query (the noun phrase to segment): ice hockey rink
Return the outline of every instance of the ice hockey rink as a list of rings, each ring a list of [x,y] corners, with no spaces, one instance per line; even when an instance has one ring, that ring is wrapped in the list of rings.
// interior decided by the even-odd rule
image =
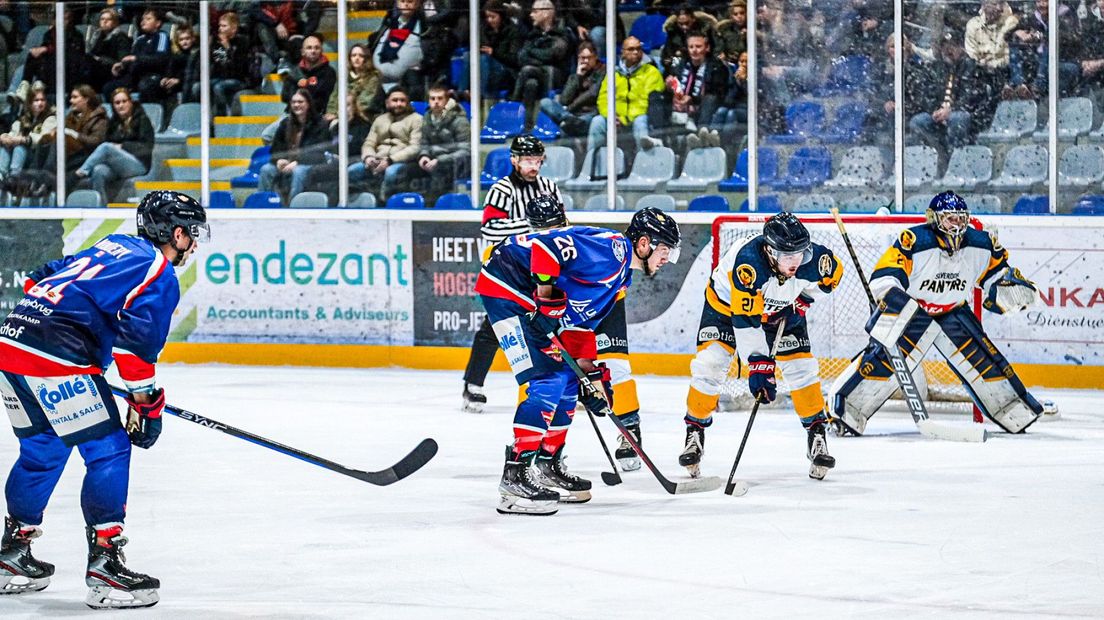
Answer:
[[[924,440],[906,413],[878,413],[864,438],[829,439],[839,464],[822,483],[808,479],[804,434],[792,412],[767,411],[758,415],[737,477],[752,484],[747,496],[667,495],[646,470],[625,474],[623,486],[605,487],[597,476],[606,464],[588,420],[580,418],[569,436],[569,466],[597,483],[589,504],[565,506],[552,518],[497,515],[497,486],[516,393],[511,376],[493,372],[488,384],[491,406],[481,415],[460,412],[458,372],[385,369],[359,370],[163,365],[158,371],[171,403],[354,468],[380,470],[405,455],[423,436],[437,439],[441,452],[422,470],[390,487],[372,486],[170,416],[157,446],[134,454],[128,520],[128,565],[162,579],[161,602],[151,610],[116,613],[154,617],[421,618],[888,618],[1098,618],[1104,615],[1104,422],[1099,391],[1037,391],[1058,404],[1061,418],[1038,423],[1023,437],[994,432],[985,445]],[[35,554],[58,567],[53,582],[45,592],[0,599],[0,618],[83,616],[85,545],[78,501],[83,468],[76,451],[49,508]],[[682,450],[684,379],[641,377],[645,447],[668,477],[682,478],[675,456]],[[718,414],[707,440],[704,474],[726,477],[747,421],[746,412]],[[0,441],[0,465],[6,473],[16,455],[16,440]],[[600,421],[610,443],[616,440],[612,423]],[[967,424],[962,414],[940,422]]]

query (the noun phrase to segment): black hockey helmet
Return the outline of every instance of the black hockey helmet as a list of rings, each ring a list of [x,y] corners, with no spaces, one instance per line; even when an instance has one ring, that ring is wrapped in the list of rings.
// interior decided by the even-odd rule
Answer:
[[[525,134],[515,137],[511,144],[510,153],[512,157],[534,156],[540,157],[545,155],[545,146],[538,138],[532,135]]]
[[[772,256],[776,260],[782,255],[803,254],[801,265],[812,259],[812,251],[810,234],[804,225],[793,213],[783,211],[774,215],[767,220],[763,228],[763,236]]]
[[[209,228],[204,207],[191,196],[175,191],[162,190],[149,193],[142,200],[137,209],[137,229],[139,235],[157,244],[168,243],[172,240],[175,228],[182,227],[194,241],[206,241],[209,237]]]
[[[672,263],[677,262],[681,240],[681,233],[677,222],[658,208],[648,207],[635,212],[625,234],[633,244],[634,250],[638,240],[644,236],[648,236],[653,251],[660,242],[671,249],[668,261]]]
[[[542,193],[529,201],[525,208],[525,214],[530,226],[534,229],[546,229],[566,225],[567,221],[563,204],[553,194]]]

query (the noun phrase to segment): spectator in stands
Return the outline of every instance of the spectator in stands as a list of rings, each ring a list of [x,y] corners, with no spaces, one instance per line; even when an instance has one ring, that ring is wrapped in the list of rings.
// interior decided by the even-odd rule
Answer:
[[[76,178],[89,180],[92,186],[105,200],[110,201],[112,197],[107,189],[109,183],[146,174],[150,169],[155,138],[154,129],[143,108],[134,102],[129,91],[124,88],[120,88],[113,92],[111,101],[114,113],[108,121],[105,138],[75,172]]]
[[[1037,100],[1048,91],[1048,20],[1049,0],[1035,0],[1035,11],[1022,17],[1011,34],[1010,61],[1010,85],[1016,98]],[[1058,72],[1059,93],[1065,95],[1076,87],[1080,73],[1079,60],[1075,55],[1080,48],[1077,22],[1075,16],[1068,6],[1059,3],[1057,10],[1059,19],[1058,28],[1059,55]]]
[[[1018,20],[1005,0],[982,0],[979,14],[968,20],[965,31],[965,50],[967,55],[974,60],[979,70],[979,74],[992,83],[992,87],[1002,92],[1002,98],[1011,99],[1015,95],[1012,87],[1008,84],[1010,52],[1008,42],[1008,37],[1018,24]]]
[[[85,84],[79,84],[71,92],[69,99],[69,111],[66,115],[64,122],[66,170],[72,172],[82,165],[91,153],[104,141],[107,130],[108,120],[106,111],[102,108],[99,96],[91,87]],[[44,168],[48,170],[55,169],[56,149],[52,148]],[[54,147],[55,131],[45,132],[42,139]]]
[[[482,11],[482,23],[480,33],[480,77],[483,85],[482,96],[489,99],[497,98],[499,91],[511,89],[516,79],[518,64],[518,54],[523,42],[523,34],[509,17],[501,0],[488,0]],[[462,97],[470,90],[469,54],[459,81],[458,88]]]
[[[540,103],[540,109],[561,127],[568,136],[578,137],[586,135],[591,121],[597,114],[597,99],[602,80],[605,74],[605,65],[599,61],[598,52],[593,43],[588,40],[580,44],[577,55],[576,70],[567,80],[562,92],[553,98],[543,98]]]
[[[46,31],[41,45],[27,49],[27,53],[22,81],[28,85],[24,88],[21,83],[17,91],[19,101],[24,100],[28,88],[36,81],[43,81],[52,97],[57,84],[56,67],[56,38],[55,29],[52,24]],[[77,29],[71,9],[65,8],[64,13],[65,65],[65,79],[67,85],[83,80],[88,68],[88,58],[84,48],[83,36]],[[49,23],[53,24],[52,16]]]
[[[368,120],[369,126],[371,121],[383,111],[385,96],[382,89],[380,72],[374,67],[369,56],[368,48],[364,45],[357,44],[350,47],[348,62],[349,73],[348,80],[348,94],[356,99],[356,109]],[[335,90],[330,98],[326,112],[326,119],[332,121],[337,118],[337,104],[338,94]],[[363,141],[363,137],[357,144],[357,150]]]
[[[934,148],[941,154],[941,161],[945,162],[951,150],[972,143],[977,133],[990,122],[997,102],[996,93],[989,91],[983,81],[977,80],[975,63],[965,53],[963,45],[949,32],[937,48],[938,60],[930,65],[930,72],[923,81],[918,83],[917,103],[923,111],[912,116],[908,122],[908,137]]]
[[[717,24],[717,52],[719,59],[734,64],[747,49],[747,9],[746,0],[733,0],[729,6],[729,12],[728,17]]]
[[[833,55],[860,55],[871,57],[877,54],[885,37],[893,32],[893,4],[878,0],[849,0],[845,9],[837,13],[839,22],[829,33],[826,47]]]
[[[615,120],[617,128],[630,127],[637,147],[646,150],[659,146],[663,142],[649,136],[648,110],[649,96],[653,93],[662,91],[665,87],[662,75],[649,56],[645,55],[640,40],[630,35],[622,43],[621,58],[615,70]],[[590,151],[606,144],[607,118],[609,114],[607,103],[607,82],[603,77],[597,99],[598,115],[591,120],[586,149]]]
[[[324,154],[324,162],[311,167],[306,187],[312,191],[320,191],[327,194],[329,206],[337,205],[339,197],[339,175],[344,169],[337,155],[339,151],[338,142],[340,135],[338,122],[336,118],[329,123],[330,143],[328,149]],[[361,109],[357,99],[350,93],[346,98],[348,119],[347,138],[347,152],[350,159],[357,158],[370,129],[372,122],[367,113]]]
[[[254,4],[251,14],[255,35],[261,44],[265,53],[274,64],[278,64],[281,68],[295,64],[304,32],[299,29],[299,25],[295,17],[295,1],[261,1]]]
[[[880,71],[876,73],[869,105],[870,112],[866,121],[868,128],[864,133],[878,140],[891,144],[894,139],[893,133],[895,124],[895,46],[894,37],[891,33],[886,38],[884,45],[885,55]],[[923,97],[923,93],[933,87],[924,82],[934,79],[929,64],[916,49],[910,39],[904,37],[903,80],[903,117],[906,123],[916,115],[927,110],[920,105],[919,98]]]
[[[725,146],[738,147],[742,141],[742,135],[746,134],[748,85],[747,75],[748,67],[748,57],[747,52],[743,52],[739,55],[736,67],[731,76],[722,102],[713,117],[710,127],[720,131],[720,143]]]
[[[526,36],[518,54],[520,68],[510,100],[523,102],[526,108],[526,128],[530,128],[535,124],[539,100],[547,95],[548,90],[562,88],[566,78],[566,66],[573,53],[571,35],[559,25],[555,7],[551,0],[534,0],[530,14],[532,28]]]
[[[601,49],[605,44],[605,17],[602,5],[589,0],[560,0],[557,10],[563,17],[565,25],[576,38],[577,42],[591,41],[596,48]]]
[[[251,58],[247,39],[239,33],[240,23],[238,14],[234,12],[225,12],[218,17],[217,35],[212,38],[210,49],[211,56],[210,61],[211,87],[213,116],[225,116],[231,114],[235,95],[246,88],[251,79],[249,74]]]
[[[125,28],[120,28],[119,14],[110,8],[105,8],[100,12],[98,20],[98,28],[92,30],[87,43],[87,48],[89,59],[89,67],[88,84],[100,92],[106,83],[113,78],[112,67],[130,52],[132,42]]]
[[[156,103],[168,101],[175,103],[177,99],[182,103],[199,102],[200,88],[200,61],[199,48],[195,34],[190,26],[177,26],[174,32],[174,52],[171,57],[167,71],[158,83],[145,89],[140,95],[144,103]]]
[[[261,167],[258,188],[263,191],[277,191],[282,194],[287,191],[286,198],[289,200],[304,190],[311,167],[324,162],[324,152],[331,140],[328,128],[320,113],[315,111],[313,94],[305,88],[299,88],[290,97],[289,114],[280,122],[272,142],[270,162]]]
[[[118,88],[125,88],[131,92],[138,92],[144,100],[147,93],[155,93],[168,70],[171,60],[171,45],[168,34],[161,30],[163,21],[159,9],[147,9],[142,14],[140,25],[141,34],[136,38],[130,52],[111,68],[115,78],[105,85],[105,91],[109,93]]]
[[[45,85],[37,81],[29,91],[23,110],[9,132],[0,135],[0,182],[7,178],[17,176],[23,170],[25,163],[35,167],[40,160],[36,154],[45,152],[48,145],[41,142],[44,134],[53,134],[56,129],[57,118],[54,106],[50,105]]]
[[[300,89],[305,89],[312,96],[312,110],[321,112],[327,109],[328,103],[337,82],[337,73],[324,54],[322,35],[313,34],[302,39],[301,57],[297,66],[289,68],[284,74],[282,100],[289,103],[293,93]]]
[[[361,162],[349,167],[349,184],[366,184],[373,189],[380,187],[380,197],[384,201],[393,194],[401,192],[399,174],[404,163],[414,161],[421,150],[423,117],[415,112],[411,106],[408,93],[400,87],[395,87],[389,92],[386,102],[386,112],[375,119],[361,149]]]
[[[412,98],[416,100],[426,100],[428,89],[437,84],[449,84],[451,80],[451,61],[454,50],[461,44],[453,29],[454,19],[450,17],[451,11],[441,11],[447,4],[447,0],[430,0],[427,2],[423,1],[419,9],[423,29],[420,35],[422,58],[416,70],[405,75],[403,82]],[[432,17],[425,12],[428,7],[434,12]],[[468,38],[466,32],[464,38],[465,46]]]
[[[417,70],[423,59],[421,37],[424,27],[421,19],[420,0],[396,0],[394,9],[388,12],[380,28],[369,39],[369,47],[372,51],[373,64],[381,73],[384,91],[389,93],[392,88],[402,83],[406,74]]]
[[[652,128],[658,130],[671,129],[679,133],[688,133],[686,148],[693,149],[702,146],[720,146],[719,129],[709,126],[724,99],[729,77],[727,67],[710,53],[709,37],[705,33],[695,32],[687,37],[688,57],[677,62],[666,79],[667,89],[649,95],[649,120]]]
[[[428,108],[423,118],[421,146],[416,162],[405,163],[400,176],[409,177],[412,181],[410,188],[423,194],[428,204],[433,204],[439,196],[449,192],[457,179],[470,173],[470,124],[462,107],[448,96],[447,86],[437,85],[430,88],[428,94]]]
[[[667,38],[661,52],[661,61],[664,75],[671,75],[678,63],[688,57],[688,39],[691,34],[698,33],[706,36],[711,49],[716,36],[717,19],[704,11],[696,11],[691,8],[680,8],[677,13],[666,20],[664,27]]]
[[[1083,85],[1099,87],[1104,85],[1104,0],[1099,0],[1088,10],[1088,15],[1081,22],[1081,69]]]
[[[757,18],[757,38],[760,81],[760,122],[772,131],[781,119],[783,110],[791,101],[794,94],[808,89],[819,79],[818,62],[824,55],[803,16],[797,12],[787,13],[782,0],[764,0],[758,5]]]

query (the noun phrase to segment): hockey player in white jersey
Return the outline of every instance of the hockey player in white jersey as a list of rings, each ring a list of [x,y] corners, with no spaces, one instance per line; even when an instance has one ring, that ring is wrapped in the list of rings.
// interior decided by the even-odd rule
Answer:
[[[896,342],[914,369],[933,345],[944,356],[983,414],[1008,433],[1021,433],[1037,419],[1044,409],[1026,389],[1007,360],[987,337],[981,324],[968,305],[976,285],[985,293],[984,309],[997,314],[1015,313],[1033,304],[1038,298],[1036,286],[1008,263],[1008,254],[993,235],[971,227],[967,203],[954,192],[946,191],[934,196],[927,211],[927,222],[904,230],[875,266],[869,286],[880,305],[866,326],[873,337],[865,351],[837,378],[830,391],[836,430],[842,434],[863,435],[869,420],[897,388],[882,342]]]
[[[775,369],[776,361],[791,392],[794,408],[808,436],[809,476],[821,480],[836,461],[828,454],[825,433],[828,417],[819,379],[819,366],[811,351],[805,313],[812,303],[835,290],[843,274],[842,264],[828,248],[811,242],[809,232],[796,216],[785,211],[772,217],[764,224],[763,233],[732,246],[721,259],[708,284],[698,335],[698,352],[691,362],[691,383],[687,399],[685,448],[678,461],[695,477],[699,476],[705,437],[734,356],[747,362],[749,391],[762,402],[772,402],[776,396]],[[775,356],[771,354],[771,345],[784,318],[786,324]]]

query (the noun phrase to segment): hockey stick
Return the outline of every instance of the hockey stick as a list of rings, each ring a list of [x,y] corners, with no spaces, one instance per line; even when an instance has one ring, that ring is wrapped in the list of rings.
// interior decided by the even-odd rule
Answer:
[[[746,428],[725,487],[725,494],[739,497],[745,495],[749,489],[749,485],[743,481],[734,482],[734,476],[741,458],[759,407],[762,402],[757,395],[752,406]],[[772,358],[776,355],[787,321],[783,318],[778,327],[770,352]]]
[[[978,426],[964,428],[943,426],[931,420],[904,355],[897,343],[883,345],[893,367],[893,371],[915,424],[923,436],[932,439],[971,442],[984,442],[987,438],[987,430]],[[860,264],[842,219],[836,207],[830,209],[835,220],[858,276],[868,298],[872,313],[877,306],[869,283]]]
[[[614,486],[622,483],[619,469],[614,459],[609,450],[602,434],[599,428],[594,414],[587,409],[588,416],[596,433],[602,449],[610,464],[613,469],[613,472],[602,472],[601,476],[604,483],[609,486]]]
[[[328,460],[259,436],[249,432],[171,405],[165,405],[165,412],[207,428],[213,429],[249,442],[350,477],[378,486],[386,486],[407,477],[428,463],[436,455],[438,448],[437,442],[430,438],[424,439],[407,455],[392,466],[380,471],[363,471],[349,468]],[[117,396],[126,397],[129,392],[116,386],[111,386],[112,390]]]
[[[676,482],[670,480],[662,474],[643,450],[641,446],[607,404],[603,406],[603,415],[611,419],[621,434],[636,452],[667,492],[671,494],[682,494],[711,491],[722,487],[722,482],[719,477],[708,477]],[[601,392],[590,380],[574,358],[569,354],[556,334],[550,331],[548,338],[558,348],[563,359],[576,375],[583,390],[593,396],[600,396]]]

